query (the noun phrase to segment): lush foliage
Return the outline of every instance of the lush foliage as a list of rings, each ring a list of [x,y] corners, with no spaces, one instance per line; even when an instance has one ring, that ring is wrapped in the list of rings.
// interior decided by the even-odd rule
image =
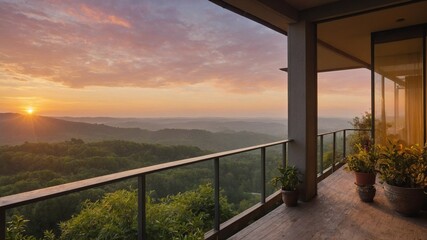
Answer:
[[[107,194],[104,198],[95,202],[86,201],[83,205],[83,209],[69,220],[65,222],[61,223],[61,239],[134,239],[137,233],[136,217],[137,211],[137,199],[135,192],[121,190],[116,192]]]
[[[355,133],[351,135],[350,140],[350,146],[354,146],[354,152],[355,152],[359,151],[358,147],[355,146],[359,145],[363,148],[368,149],[372,145],[371,132],[369,131],[365,131],[363,130],[368,130],[372,128],[372,117],[371,113],[367,112],[366,112],[360,117],[354,117],[351,123],[354,129],[358,129],[360,131],[355,131]]]
[[[376,168],[380,175],[381,180],[386,182],[391,185],[402,187],[423,187],[427,186],[427,163],[426,148],[418,145],[405,146],[396,142],[391,142],[386,146],[381,146],[380,155],[377,163]]]
[[[294,166],[286,166],[284,167],[279,167],[278,170],[280,173],[280,175],[272,179],[273,184],[276,186],[280,185],[280,187],[284,190],[291,191],[296,190],[298,185],[301,181],[299,178],[300,173],[298,169]]]
[[[55,143],[27,143],[16,146],[6,146],[0,147],[0,196],[8,195],[16,193],[59,184],[107,174],[125,170],[157,164],[195,156],[200,156],[209,152],[203,151],[196,147],[182,146],[164,146],[121,141],[106,141],[94,143],[85,143],[81,140],[77,139],[71,139],[70,141]]]
[[[206,231],[212,229],[215,209],[213,187],[209,184],[205,185],[201,185],[196,191],[189,191],[161,199],[158,203],[149,202],[147,209],[147,232],[151,239],[201,239]],[[233,211],[231,206],[225,197],[221,194],[220,200],[221,210],[221,220],[227,220],[233,216]]]
[[[356,149],[358,150],[357,152],[346,157],[347,166],[345,168],[346,170],[356,172],[371,173],[375,173],[375,169],[376,163],[379,157],[379,150],[377,146],[373,145],[369,147],[364,147],[363,148],[361,144],[356,144]]]
[[[65,240],[83,239],[87,240],[102,239],[108,240],[121,239],[137,239],[137,195],[135,191],[120,190],[113,193],[109,193],[99,200],[94,202],[88,201],[85,202],[81,211],[69,220],[60,224],[61,231],[59,237],[47,230],[41,240],[52,240],[56,239]],[[150,239],[201,239],[206,231],[212,228],[214,216],[214,208],[213,189],[210,184],[198,186],[198,189],[163,198],[156,202],[149,196],[146,207],[147,211],[147,233]],[[14,215],[11,221],[8,225],[8,240],[37,240],[34,236],[26,235],[25,231],[27,222],[23,217]],[[225,197],[220,198],[222,219],[226,220],[233,216],[233,212],[230,205]]]
[[[29,235],[26,235],[26,232],[27,224],[29,221],[22,216],[20,215],[13,215],[11,221],[7,222],[6,237],[7,240],[37,240],[37,238],[33,236]],[[55,240],[56,238],[55,234],[51,231],[45,231],[41,240]]]

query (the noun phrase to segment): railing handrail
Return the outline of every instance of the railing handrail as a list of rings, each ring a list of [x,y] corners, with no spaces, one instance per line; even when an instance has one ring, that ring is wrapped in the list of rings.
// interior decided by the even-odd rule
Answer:
[[[329,132],[323,133],[321,133],[317,135],[318,137],[321,136],[333,134],[338,132],[347,131],[371,131],[371,129],[361,129],[345,128],[347,129],[342,129]]]
[[[259,145],[221,152],[180,160],[150,166],[101,176],[87,179],[49,187],[31,191],[5,196],[0,198],[0,209],[8,209],[38,201],[52,198],[71,193],[120,181],[146,174],[153,173],[169,169],[215,159],[259,149],[287,143],[292,141],[292,139],[286,139],[288,140],[283,140]]]

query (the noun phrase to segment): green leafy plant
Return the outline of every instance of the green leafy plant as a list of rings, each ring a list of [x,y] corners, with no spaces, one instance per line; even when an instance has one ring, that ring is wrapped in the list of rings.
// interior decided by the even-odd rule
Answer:
[[[422,147],[418,145],[405,146],[396,142],[389,141],[388,146],[381,146],[381,151],[380,156],[376,165],[376,169],[380,174],[380,179],[388,184],[400,187],[427,187],[427,164],[426,147]]]
[[[280,185],[281,189],[284,190],[288,191],[292,191],[296,190],[298,185],[301,181],[299,178],[300,173],[298,169],[294,166],[286,166],[284,167],[278,167],[278,171],[280,172],[280,175],[273,178],[272,181],[273,185],[277,186]]]
[[[369,148],[372,144],[371,133],[370,131],[363,131],[366,130],[371,129],[372,125],[372,117],[371,113],[366,111],[359,117],[354,117],[350,123],[353,127],[355,129],[361,130],[359,131],[355,131],[354,134],[350,135],[350,146],[353,146],[353,151],[357,153],[358,149],[357,145],[360,145],[365,148]]]
[[[349,171],[367,173],[375,173],[375,168],[377,161],[379,157],[379,150],[378,146],[374,145],[369,147],[365,147],[360,144],[356,144],[357,153],[350,155],[346,158],[347,165],[345,168],[345,170]]]
[[[212,228],[212,220],[215,214],[214,189],[212,185],[208,183],[200,186],[194,190],[185,192],[159,199],[153,199],[148,194],[146,206],[146,220],[147,234],[150,239],[169,239],[173,240],[178,239],[203,239],[204,233]],[[138,208],[136,191],[119,190],[115,192],[107,194],[104,198],[95,202],[91,202],[87,201],[83,206],[81,211],[69,220],[61,223],[61,233],[60,240],[66,240],[83,239],[87,240],[98,239],[137,239],[137,216]],[[220,196],[221,214],[221,219],[230,219],[234,214],[226,197]]]
[[[37,238],[33,236],[29,235],[26,234],[27,223],[30,221],[26,219],[25,220],[24,216],[18,215],[12,215],[11,220],[7,222],[6,235],[6,240],[55,240],[57,239],[55,235],[52,231],[48,230],[44,231],[43,236],[41,239]]]

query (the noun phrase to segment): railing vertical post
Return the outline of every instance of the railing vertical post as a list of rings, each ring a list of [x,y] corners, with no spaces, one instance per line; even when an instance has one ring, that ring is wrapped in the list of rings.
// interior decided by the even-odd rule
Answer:
[[[346,129],[344,129],[343,132],[343,159],[347,158],[346,157],[346,143],[347,145],[346,140]]]
[[[324,152],[323,145],[323,135],[320,135],[320,172],[322,175],[324,170],[323,163],[323,150]]]
[[[282,161],[282,167],[285,167],[287,164],[287,142],[285,142],[284,144],[283,142],[282,149],[283,156]]]
[[[6,217],[5,210],[6,209],[2,208],[0,210],[0,240],[5,240],[6,238]]]
[[[336,153],[336,132],[333,132],[333,145],[332,160],[332,172],[336,171],[335,170]]]
[[[214,229],[219,235],[220,227],[220,190],[219,171],[219,158],[217,157],[218,158],[214,158],[214,196],[215,210]]]
[[[265,203],[266,195],[266,158],[266,149],[267,148],[263,147],[261,149],[261,203],[263,204]]]
[[[143,240],[147,239],[146,232],[146,178],[145,174],[141,174],[143,175],[138,176],[138,240]]]

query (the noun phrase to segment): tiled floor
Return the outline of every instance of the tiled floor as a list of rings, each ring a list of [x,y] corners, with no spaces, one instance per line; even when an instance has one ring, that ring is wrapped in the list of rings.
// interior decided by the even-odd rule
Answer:
[[[230,238],[234,240],[242,239],[246,240],[301,239],[400,239],[404,240],[411,239],[427,239],[427,212],[423,212],[416,218],[410,218],[401,216],[392,210],[383,193],[382,184],[376,183],[377,192],[373,203],[365,203],[360,201],[355,189],[353,174],[345,172],[342,168],[318,184],[318,196],[310,202],[300,202],[298,207],[294,208],[288,208],[282,205]]]

